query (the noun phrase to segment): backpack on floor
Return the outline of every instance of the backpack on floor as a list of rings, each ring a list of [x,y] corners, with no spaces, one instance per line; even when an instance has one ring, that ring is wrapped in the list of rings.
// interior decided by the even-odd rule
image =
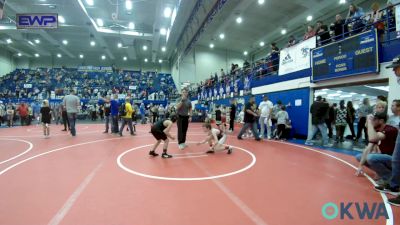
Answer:
[[[123,117],[126,116],[127,112],[126,111],[125,103],[124,103],[120,105],[119,110],[119,116]]]

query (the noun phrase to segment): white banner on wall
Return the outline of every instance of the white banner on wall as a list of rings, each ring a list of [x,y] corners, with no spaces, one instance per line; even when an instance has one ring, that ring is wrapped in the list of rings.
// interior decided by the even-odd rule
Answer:
[[[280,52],[279,75],[283,75],[305,69],[310,68],[310,50],[316,47],[316,37],[313,37],[294,46],[281,50]]]
[[[396,20],[395,18],[396,24],[396,31],[400,32],[400,5],[397,5],[395,10],[395,14]]]
[[[32,89],[32,84],[24,84],[24,88],[30,89],[31,87]]]

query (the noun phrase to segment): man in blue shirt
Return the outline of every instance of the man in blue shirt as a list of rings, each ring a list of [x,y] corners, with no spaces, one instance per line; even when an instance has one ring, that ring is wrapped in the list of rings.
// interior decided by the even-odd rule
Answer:
[[[117,134],[119,133],[118,120],[119,103],[118,99],[118,95],[116,94],[114,94],[113,99],[110,101],[111,105],[110,109],[111,113],[112,120],[111,127],[111,131],[113,134]]]

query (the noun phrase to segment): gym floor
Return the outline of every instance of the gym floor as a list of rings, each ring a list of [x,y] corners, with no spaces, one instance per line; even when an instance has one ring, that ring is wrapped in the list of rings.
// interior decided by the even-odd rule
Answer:
[[[141,225],[169,224],[174,225],[244,225],[251,224],[270,225],[369,224],[374,225],[399,224],[400,209],[384,204],[390,219],[361,219],[354,213],[354,219],[340,219],[340,213],[336,219],[328,220],[322,214],[322,208],[328,201],[336,204],[352,202],[385,204],[387,197],[373,190],[373,181],[369,176],[355,177],[357,163],[352,156],[332,151],[323,150],[287,142],[269,141],[256,142],[252,139],[237,140],[236,135],[238,130],[228,136],[227,145],[233,146],[233,154],[229,155],[224,152],[208,155],[203,153],[208,150],[208,145],[196,145],[195,143],[206,138],[199,124],[191,123],[187,138],[189,147],[180,151],[175,141],[170,144],[169,153],[175,156],[171,159],[153,158],[148,155],[149,149],[155,141],[149,131],[150,125],[136,125],[137,135],[132,137],[126,130],[123,137],[103,133],[104,124],[77,124],[77,137],[72,137],[62,130],[61,126],[52,125],[50,139],[43,139],[41,126],[19,127],[0,129],[0,225],[39,225],[44,224],[59,225],[92,225],[96,224]],[[354,206],[350,211],[357,212]],[[160,145],[158,152],[163,151]]]

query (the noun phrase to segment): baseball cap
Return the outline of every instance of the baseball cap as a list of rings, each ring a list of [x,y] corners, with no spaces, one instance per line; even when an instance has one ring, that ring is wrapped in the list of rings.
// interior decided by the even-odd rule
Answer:
[[[394,68],[400,66],[400,55],[396,56],[392,61],[392,64],[386,67],[387,68]]]
[[[373,115],[375,120],[376,119],[383,119],[386,123],[387,119],[387,114],[384,112],[375,112]]]

